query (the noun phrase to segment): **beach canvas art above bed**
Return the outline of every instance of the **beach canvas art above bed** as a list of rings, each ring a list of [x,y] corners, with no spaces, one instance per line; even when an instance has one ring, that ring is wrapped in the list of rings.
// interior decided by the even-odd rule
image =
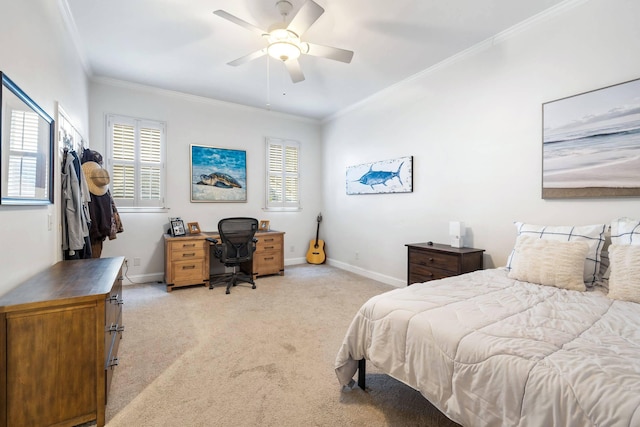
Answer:
[[[380,161],[347,167],[346,174],[346,194],[350,195],[363,194],[396,193],[401,193],[412,192],[413,179],[412,174],[412,170],[413,156],[407,156],[389,160]]]
[[[543,104],[543,158],[542,197],[547,198],[640,196],[640,79],[619,84]]]
[[[246,151],[218,148],[196,145],[190,145],[191,177],[191,202],[246,202],[247,198],[246,184],[247,180]]]

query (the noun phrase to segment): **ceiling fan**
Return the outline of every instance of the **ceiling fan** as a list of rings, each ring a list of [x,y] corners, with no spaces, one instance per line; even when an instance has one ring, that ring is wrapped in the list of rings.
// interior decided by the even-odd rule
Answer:
[[[308,0],[303,4],[298,12],[287,25],[286,20],[293,7],[292,3],[286,0],[278,0],[275,5],[283,19],[282,22],[271,25],[267,32],[223,10],[217,10],[213,13],[260,35],[268,41],[267,47],[239,58],[228,63],[228,65],[238,66],[268,54],[272,57],[281,60],[285,65],[294,83],[302,82],[305,78],[298,60],[301,54],[326,58],[350,64],[354,52],[346,50],[302,41],[301,37],[324,12],[323,8],[312,0]]]

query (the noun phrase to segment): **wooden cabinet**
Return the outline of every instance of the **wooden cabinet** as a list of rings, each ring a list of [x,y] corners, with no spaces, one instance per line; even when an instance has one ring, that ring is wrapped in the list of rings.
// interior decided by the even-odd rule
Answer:
[[[204,232],[197,234],[176,237],[166,234],[164,235],[165,249],[165,280],[168,292],[177,287],[191,285],[209,284],[210,262],[218,263],[218,259],[210,259],[210,244],[205,238],[219,238],[219,234],[215,232]],[[284,232],[274,231],[265,231],[256,233],[255,238],[258,240],[252,262],[245,263],[241,267],[244,272],[253,275],[254,279],[261,276],[276,274],[284,275]]]
[[[202,284],[208,284],[209,278],[209,244],[205,239],[206,236],[198,234],[190,236],[175,237],[165,234],[164,238],[165,244],[165,281],[169,292],[175,287]]]
[[[483,249],[467,248],[455,248],[448,245],[423,243],[417,243],[413,244],[407,244],[408,250],[408,267],[407,284],[417,283],[444,278],[474,271],[483,268]]]
[[[251,269],[248,273],[252,273],[255,278],[266,275],[277,274],[284,275],[284,232],[271,231],[271,232],[256,233],[256,237],[258,241],[256,244],[256,250],[254,254]],[[243,266],[243,269],[248,270],[248,269]]]
[[[65,261],[56,264],[23,283],[0,298],[0,426],[73,426],[92,421],[102,427],[105,423],[105,406],[113,369],[117,364],[118,343],[122,335],[122,282],[121,273],[124,257]]]

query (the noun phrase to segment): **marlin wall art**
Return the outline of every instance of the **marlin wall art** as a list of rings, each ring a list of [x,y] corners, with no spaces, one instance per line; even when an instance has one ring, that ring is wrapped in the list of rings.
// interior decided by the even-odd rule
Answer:
[[[346,193],[350,195],[361,194],[400,193],[413,192],[413,187],[412,167],[413,160],[413,156],[408,156],[390,160],[386,160],[347,167],[346,174]]]

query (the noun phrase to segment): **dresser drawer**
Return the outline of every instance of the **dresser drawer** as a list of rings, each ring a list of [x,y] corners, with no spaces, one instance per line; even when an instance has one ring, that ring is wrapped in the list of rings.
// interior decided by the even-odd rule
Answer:
[[[432,252],[415,250],[409,252],[409,263],[416,268],[425,267],[433,269],[434,268],[448,271],[452,273],[457,273],[458,271],[459,260],[458,256],[445,253]]]

